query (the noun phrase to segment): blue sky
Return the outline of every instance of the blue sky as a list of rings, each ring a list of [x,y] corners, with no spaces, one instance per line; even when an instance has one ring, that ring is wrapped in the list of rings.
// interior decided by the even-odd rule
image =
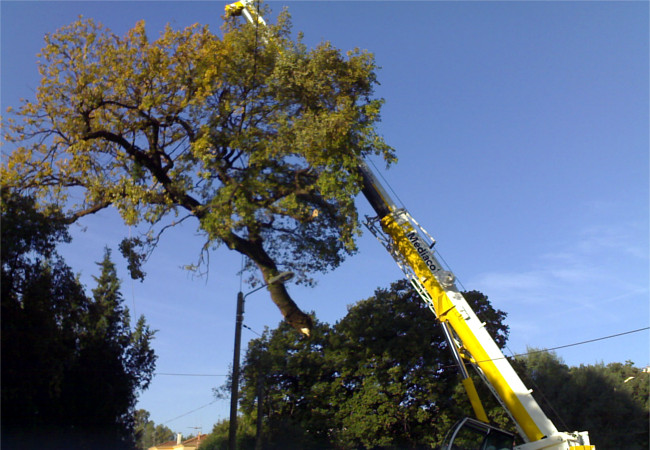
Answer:
[[[327,39],[344,51],[357,47],[373,51],[380,67],[377,95],[386,99],[379,131],[396,150],[400,161],[383,175],[413,215],[438,241],[437,247],[465,287],[486,293],[495,307],[508,312],[511,352],[524,353],[527,347],[551,348],[645,327],[649,324],[649,185],[648,2],[362,2],[270,2],[275,13],[288,4],[296,31],[303,30],[308,46]],[[114,248],[127,305],[158,330],[154,346],[159,357],[156,377],[138,404],[151,412],[152,419],[182,433],[209,432],[213,424],[228,415],[228,400],[213,401],[211,388],[221,385],[232,361],[235,306],[241,257],[222,248],[212,254],[208,279],[197,279],[179,267],[196,261],[201,243],[193,223],[170,231],[147,265],[144,283],[130,281],[117,254],[117,242],[135,231],[123,226],[114,211],[104,211],[73,226],[74,241],[60,250],[90,290],[105,245]],[[75,20],[81,14],[103,23],[120,35],[143,18],[152,37],[168,22],[178,28],[199,22],[219,33],[224,2],[17,2],[4,0],[1,4],[1,110],[32,96],[37,86],[36,55],[43,43],[43,35]],[[347,306],[400,278],[402,274],[372,235],[366,232],[359,242],[359,252],[334,272],[318,276],[319,284],[312,289],[292,285],[289,292],[305,311],[315,310],[318,319],[332,323],[346,315]],[[632,360],[640,367],[650,364],[648,331],[557,350],[569,365]],[[248,296],[244,323],[256,332],[276,326],[281,316],[263,290]],[[371,214],[362,197],[358,203],[361,214]],[[243,341],[256,337],[253,331],[244,328]],[[163,375],[174,373],[213,375],[209,376]]]

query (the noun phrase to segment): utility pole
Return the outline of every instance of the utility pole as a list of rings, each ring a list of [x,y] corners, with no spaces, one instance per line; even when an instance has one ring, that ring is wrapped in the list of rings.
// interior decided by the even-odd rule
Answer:
[[[238,395],[240,364],[241,330],[243,321],[245,297],[269,285],[276,283],[283,283],[293,278],[294,274],[292,271],[283,272],[268,280],[268,282],[245,294],[240,291],[237,296],[237,309],[236,314],[235,337],[233,361],[233,367],[231,387],[230,417],[229,430],[229,450],[236,450],[237,414]]]
[[[243,319],[245,295],[240,291],[237,296],[237,306],[235,332],[235,336],[233,362],[233,368],[231,384],[230,423],[229,421],[229,450],[236,450],[237,411],[239,376],[240,350],[241,342],[241,331]]]

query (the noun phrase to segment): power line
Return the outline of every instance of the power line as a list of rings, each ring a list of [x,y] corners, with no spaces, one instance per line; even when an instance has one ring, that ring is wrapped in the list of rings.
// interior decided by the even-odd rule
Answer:
[[[262,335],[245,324],[242,324],[242,326],[255,334],[260,337],[262,337]]]
[[[511,355],[514,357],[518,357],[566,348],[574,346],[582,345],[599,341],[613,338],[635,333],[648,330],[650,329],[650,327],[646,327],[601,337],[578,342],[549,348]],[[181,373],[164,373],[158,372],[154,375],[169,376],[177,376],[200,377],[227,377],[227,374],[215,374]],[[505,359],[508,357],[504,356],[505,357],[488,360],[477,361],[480,362],[486,362],[501,359]],[[456,367],[455,365],[453,366],[444,366],[447,367]]]
[[[512,355],[515,357],[522,356],[554,350],[576,346],[613,338],[635,333],[648,330],[650,327],[644,327],[638,329],[614,334],[597,338],[587,340],[555,347],[518,354]],[[166,421],[161,424],[165,424],[181,418],[207,407],[217,402],[217,400],[213,400],[212,402],[206,404],[180,415]],[[208,376],[212,377],[221,376],[226,376],[228,375],[216,374],[198,374],[176,373],[156,373],[156,375],[177,376]],[[478,362],[486,362],[491,360],[486,360]],[[507,357],[499,358],[500,359],[504,359]]]
[[[161,424],[166,424],[170,422],[186,416],[197,411],[213,404],[217,402],[217,400],[213,400],[213,401],[209,403],[194,409],[188,412],[171,419],[167,420]]]
[[[513,354],[512,357],[518,357],[560,349],[586,344],[622,336],[643,331],[650,329],[650,327],[646,327],[637,329],[601,337],[578,342],[539,350],[535,350],[528,352],[516,354]],[[499,360],[502,359],[506,359],[509,357],[503,356],[504,357],[477,361],[476,362],[477,364],[480,363]],[[454,364],[450,366],[444,366],[440,368],[445,368],[456,367]]]
[[[551,348],[542,350],[538,350],[520,354],[514,354],[515,357],[519,356],[523,356],[531,354],[560,349],[590,343],[621,336],[638,332],[644,331],[650,329],[650,327],[646,327],[637,329],[611,335],[592,339],[570,344],[568,344]]]

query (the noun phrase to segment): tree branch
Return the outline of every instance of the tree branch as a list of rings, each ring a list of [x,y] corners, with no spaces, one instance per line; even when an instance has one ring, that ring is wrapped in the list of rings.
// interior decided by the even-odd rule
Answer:
[[[130,143],[122,136],[106,130],[97,130],[86,133],[83,140],[103,139],[120,145],[137,162],[149,170],[156,180],[160,182],[166,191],[172,198],[172,200],[189,211],[196,216],[200,218],[205,214],[202,210],[203,206],[198,200],[186,193],[178,192],[173,188],[172,181],[169,177],[166,172],[155,159],[145,153],[136,146]]]
[[[76,211],[70,215],[65,217],[62,221],[66,224],[71,224],[75,222],[82,217],[95,213],[110,206],[113,203],[110,201],[105,201],[98,203],[87,208],[83,210]]]

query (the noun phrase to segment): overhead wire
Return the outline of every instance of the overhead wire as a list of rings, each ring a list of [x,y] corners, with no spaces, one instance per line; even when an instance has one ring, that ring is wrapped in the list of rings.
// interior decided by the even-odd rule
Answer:
[[[650,327],[644,327],[638,329],[587,340],[550,348],[512,355],[513,357],[517,357],[554,350],[591,343],[603,340],[622,336],[643,331],[650,329]],[[219,400],[214,400],[211,402],[203,405],[166,421],[162,423],[165,424],[181,418],[207,407],[217,402]],[[212,377],[221,376],[229,376],[222,374],[199,374],[177,373],[156,373],[156,375],[179,376],[208,376]],[[559,414],[554,410],[555,414],[562,423],[563,421]],[[445,367],[457,367],[454,365],[452,366],[442,366]],[[503,358],[496,358],[499,359],[506,359],[505,355]],[[492,360],[484,360],[488,362]]]
[[[217,400],[213,400],[213,401],[207,404],[201,406],[185,413],[173,418],[166,421],[162,423],[163,425],[178,419],[184,417],[197,411],[213,404],[217,402]]]
[[[514,354],[510,356],[514,358],[519,357],[561,349],[581,345],[587,344],[599,341],[613,338],[648,330],[650,329],[650,326],[623,332],[601,337],[559,346],[530,351],[529,352]],[[510,358],[504,355],[503,357],[476,361],[475,364]],[[449,365],[445,366],[441,366],[440,368],[445,368],[458,367],[455,365]]]
[[[397,193],[392,187],[388,181],[378,169],[374,162],[369,158],[366,159],[373,167],[376,174],[378,174],[390,191],[395,198],[402,207],[402,208],[406,209],[406,206]]]
[[[262,337],[262,335],[247,325],[246,324],[242,324],[242,326],[255,334],[260,337]]]
[[[513,353],[511,357],[520,357],[538,353],[546,352],[564,348],[581,345],[622,336],[648,330],[650,329],[650,326],[637,329],[601,337],[578,342],[549,348],[522,353],[515,354]],[[204,374],[182,373],[168,373],[158,372],[154,375],[171,376],[189,376],[222,377],[230,376],[225,374]],[[479,362],[484,362],[493,361],[499,359],[506,359],[509,357],[503,356],[505,357],[488,360],[476,361]],[[439,368],[445,368],[458,367],[455,365],[451,365],[447,366],[442,366]],[[250,328],[244,325],[246,328],[251,329]]]
[[[554,350],[580,345],[591,343],[603,340],[609,339],[643,331],[650,329],[650,327],[645,327],[637,329],[606,336],[601,337],[578,342],[559,346],[546,349],[538,350],[533,351],[520,354],[513,354],[514,357],[530,355],[530,354],[541,353]]]

